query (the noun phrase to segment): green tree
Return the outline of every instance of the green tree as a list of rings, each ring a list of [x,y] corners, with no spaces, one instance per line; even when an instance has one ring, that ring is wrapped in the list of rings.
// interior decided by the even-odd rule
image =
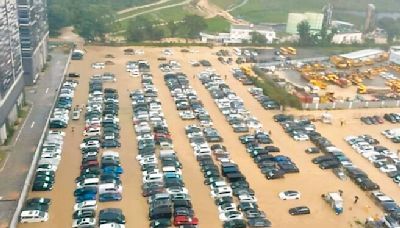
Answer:
[[[266,44],[267,42],[267,40],[265,36],[258,32],[254,31],[250,33],[251,37],[251,43],[254,44]]]
[[[58,5],[50,5],[48,8],[48,19],[49,29],[50,35],[57,35],[59,30],[64,27],[69,25],[70,23],[70,19],[69,21],[70,16],[69,13],[66,8],[61,5],[56,4]]]
[[[98,39],[104,42],[106,34],[112,31],[113,22],[115,21],[115,17],[106,7],[97,5],[91,5],[91,6],[82,10],[82,15],[78,18],[80,19],[75,21],[74,26],[79,35],[88,40],[93,40]]]
[[[154,26],[154,21],[152,21],[143,16],[139,16],[129,22],[126,32],[125,36],[128,41],[139,42],[146,40],[159,40],[164,37],[164,31],[160,28],[156,26]]]
[[[308,46],[312,45],[313,41],[312,43],[313,39],[312,36],[310,32],[310,26],[308,22],[304,20],[305,21],[300,22],[297,26],[297,30],[299,34],[300,39],[299,40],[299,44],[303,46]]]
[[[400,33],[400,29],[399,20],[396,20],[392,18],[386,17],[382,17],[378,22],[378,24],[381,28],[385,30],[387,34],[387,39],[389,43],[392,43],[395,37],[396,38]]]
[[[207,28],[207,24],[204,18],[200,16],[194,15],[187,15],[183,20],[183,29],[185,34],[184,34],[186,38],[195,38],[199,36],[199,33]]]
[[[177,32],[179,27],[178,26],[174,21],[168,21],[167,25],[168,31],[169,29],[170,35],[171,37],[175,37],[175,36]]]

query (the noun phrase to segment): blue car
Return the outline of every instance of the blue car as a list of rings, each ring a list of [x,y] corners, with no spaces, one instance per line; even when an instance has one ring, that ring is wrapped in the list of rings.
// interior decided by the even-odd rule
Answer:
[[[119,201],[123,198],[122,197],[120,193],[102,193],[104,194],[100,194],[99,199],[100,202]]]
[[[85,194],[83,195],[77,196],[75,200],[76,202],[77,203],[78,203],[89,200],[96,200],[96,194]]]
[[[104,168],[103,169],[103,173],[104,173],[108,174],[106,173],[122,174],[123,172],[123,171],[122,167],[118,166],[108,166]]]
[[[276,156],[272,159],[275,161],[290,161],[290,158],[287,157],[282,155],[277,155],[279,156]]]
[[[89,194],[96,194],[97,192],[97,187],[88,186],[86,187],[79,188],[74,191],[74,196],[79,196]]]

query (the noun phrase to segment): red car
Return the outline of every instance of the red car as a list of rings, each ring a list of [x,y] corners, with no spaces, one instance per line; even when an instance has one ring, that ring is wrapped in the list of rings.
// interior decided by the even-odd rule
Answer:
[[[179,215],[174,217],[174,226],[187,225],[198,225],[198,218],[194,217],[191,217],[183,215]]]
[[[167,139],[171,139],[171,138],[170,134],[160,133],[156,133],[154,134],[154,138],[157,142],[157,140],[164,139],[164,138]]]
[[[90,160],[92,161],[88,161],[81,165],[80,169],[82,170],[85,169],[89,168],[94,167],[98,168],[99,166],[99,164],[97,160]]]

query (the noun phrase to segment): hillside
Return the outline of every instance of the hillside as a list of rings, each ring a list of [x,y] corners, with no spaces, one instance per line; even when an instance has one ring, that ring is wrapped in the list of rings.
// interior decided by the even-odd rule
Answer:
[[[394,0],[354,0],[350,1],[346,0],[332,0],[328,1],[322,0],[302,0],[300,4],[298,0],[249,0],[247,3],[231,12],[235,16],[254,23],[268,22],[275,23],[285,23],[287,20],[287,14],[290,12],[295,12],[314,11],[321,12],[322,7],[329,1],[334,7],[334,18],[341,20],[347,20],[354,23],[358,23],[364,17],[363,13],[366,9],[368,3],[374,3],[378,12],[400,12],[400,1]],[[244,0],[208,0],[212,3],[228,10],[233,6],[238,4]]]

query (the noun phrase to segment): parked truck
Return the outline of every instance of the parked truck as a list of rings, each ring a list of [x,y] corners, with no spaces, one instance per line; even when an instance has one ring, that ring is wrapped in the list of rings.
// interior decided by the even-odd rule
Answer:
[[[338,215],[342,213],[343,213],[343,200],[339,193],[337,192],[329,192],[323,196],[325,201],[328,203],[335,212]]]

